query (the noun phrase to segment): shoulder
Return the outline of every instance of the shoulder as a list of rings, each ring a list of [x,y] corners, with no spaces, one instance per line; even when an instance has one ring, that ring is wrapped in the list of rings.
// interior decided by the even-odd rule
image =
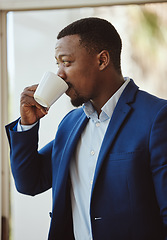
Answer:
[[[150,111],[159,111],[159,110],[167,107],[167,100],[162,98],[160,98],[147,92],[142,90],[138,90],[136,97],[136,101],[141,107],[142,108],[148,109]]]
[[[125,95],[128,100],[127,102],[139,108],[141,107],[143,110],[146,109],[153,110],[154,112],[155,108],[157,110],[161,108],[162,108],[167,105],[167,100],[165,99],[160,98],[143,90],[139,89],[139,87],[131,80],[126,89],[125,94]]]

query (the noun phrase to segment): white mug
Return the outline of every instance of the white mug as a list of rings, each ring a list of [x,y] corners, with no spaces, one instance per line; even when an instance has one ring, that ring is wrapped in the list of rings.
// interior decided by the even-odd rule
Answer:
[[[41,105],[48,108],[64,93],[65,93],[68,88],[68,86],[66,82],[61,78],[57,75],[51,72],[46,72],[43,76],[34,94],[34,99]]]

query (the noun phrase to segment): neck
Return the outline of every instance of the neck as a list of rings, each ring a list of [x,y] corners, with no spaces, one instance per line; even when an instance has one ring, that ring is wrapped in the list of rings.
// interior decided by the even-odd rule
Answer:
[[[101,109],[104,105],[117,91],[123,84],[125,82],[123,77],[121,75],[114,78],[108,80],[107,84],[103,84],[101,87],[101,89],[100,93],[96,99],[93,99],[91,100],[92,104],[97,112],[99,117],[101,110]]]

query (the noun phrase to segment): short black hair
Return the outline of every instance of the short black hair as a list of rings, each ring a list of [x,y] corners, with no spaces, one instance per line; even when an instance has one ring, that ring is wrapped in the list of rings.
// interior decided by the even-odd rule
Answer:
[[[107,50],[109,53],[112,62],[116,70],[120,73],[121,73],[121,66],[120,62],[121,56],[120,58],[122,47],[122,42],[120,36],[115,28],[111,23],[106,20],[99,18],[94,17],[90,17],[88,18],[84,18],[76,21],[70,24],[60,31],[57,37],[57,39],[59,39],[63,37],[76,34],[80,36],[81,40],[80,43],[91,53],[92,51],[100,53],[103,50]]]

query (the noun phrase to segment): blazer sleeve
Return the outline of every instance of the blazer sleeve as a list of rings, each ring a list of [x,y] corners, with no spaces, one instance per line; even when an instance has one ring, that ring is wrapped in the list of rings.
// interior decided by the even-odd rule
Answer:
[[[159,111],[154,119],[150,135],[150,142],[149,146],[150,150],[150,163],[153,181],[154,183],[155,191],[160,210],[160,214],[162,218],[164,229],[164,239],[167,240],[167,105],[164,105]]]
[[[10,148],[10,156],[11,168],[17,190],[22,193],[34,196],[35,195],[45,191],[51,188],[52,182],[51,159],[53,141],[49,143],[43,148],[38,152],[38,135],[39,123],[29,130],[28,131],[18,132],[14,130],[17,123],[16,121],[6,126],[6,130],[9,142]]]

